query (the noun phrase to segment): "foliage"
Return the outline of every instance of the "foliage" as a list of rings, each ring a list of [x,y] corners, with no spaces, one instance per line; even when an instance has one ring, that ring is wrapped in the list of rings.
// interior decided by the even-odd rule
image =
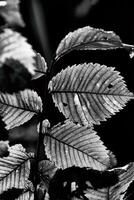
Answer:
[[[11,0],[0,1],[0,14],[6,19],[7,27],[1,28],[0,39],[0,115],[5,124],[5,128],[8,132],[8,141],[0,141],[0,199],[4,200],[8,199],[12,196],[12,200],[31,200],[35,199],[44,200],[68,200],[72,199],[113,200],[129,200],[129,196],[133,194],[129,188],[132,187],[134,176],[134,162],[130,163],[122,167],[114,167],[117,163],[114,155],[103,143],[95,130],[95,125],[105,121],[125,107],[128,101],[134,98],[134,94],[129,91],[123,77],[114,67],[92,63],[81,63],[77,65],[68,66],[66,69],[60,71],[56,76],[52,77],[52,70],[60,59],[74,51],[94,51],[98,50],[103,51],[108,51],[122,48],[130,51],[130,57],[133,57],[133,46],[125,44],[121,41],[120,37],[113,32],[94,28],[87,26],[74,31],[65,36],[58,46],[54,57],[48,66],[44,58],[40,54],[35,52],[25,37],[11,27],[15,25],[23,26],[24,22],[19,11],[19,1]],[[49,98],[50,94],[55,105],[65,118],[65,121],[51,127],[50,123],[46,118],[46,108],[49,107]],[[44,90],[44,94],[42,98],[34,91],[28,87],[31,82],[44,76],[45,84],[41,86]]]

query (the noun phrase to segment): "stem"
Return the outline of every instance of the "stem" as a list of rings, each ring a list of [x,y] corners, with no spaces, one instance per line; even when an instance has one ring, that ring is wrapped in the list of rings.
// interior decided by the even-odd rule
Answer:
[[[123,43],[123,47],[128,50],[130,50],[130,51],[134,49],[134,45],[126,44]]]
[[[40,149],[42,141],[42,118],[40,121],[39,132],[39,136],[37,144],[37,148],[35,162],[35,176],[34,185],[35,189],[34,194],[34,200],[39,200],[38,197],[37,191],[38,179],[38,164],[40,160],[40,150],[42,149]]]
[[[49,76],[49,74],[47,71],[45,78],[44,89],[44,93],[42,99],[44,103],[43,106],[43,110],[40,117],[39,134],[37,145],[36,155],[35,162],[36,162],[35,165],[35,177],[34,184],[35,188],[34,195],[34,200],[39,200],[37,188],[37,186],[39,182],[38,165],[38,163],[42,160],[47,160],[47,156],[46,156],[44,148],[45,148],[43,142],[44,134],[42,134],[42,129],[43,121],[45,112],[45,108],[47,107],[48,88]]]

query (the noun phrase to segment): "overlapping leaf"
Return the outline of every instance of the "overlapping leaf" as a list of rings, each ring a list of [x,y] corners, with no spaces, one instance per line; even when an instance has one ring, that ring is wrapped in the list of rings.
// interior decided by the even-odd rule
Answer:
[[[9,156],[4,158],[0,158],[0,194],[1,194],[9,189],[14,188],[20,189],[24,189],[25,188],[25,184],[29,177],[30,169],[30,155],[27,154],[21,145],[16,145],[9,148],[10,153]]]
[[[119,112],[126,104],[129,100],[134,98],[134,95],[128,90],[124,80],[122,76],[120,75],[118,71],[114,71],[114,67],[108,67],[104,65],[95,64],[91,63],[87,64],[86,63],[78,65],[74,65],[63,70],[52,79],[49,84],[49,88],[56,106],[57,106],[60,111],[64,114],[66,118],[70,118],[70,120],[86,125],[91,124],[89,125],[96,124],[100,124],[100,121],[106,121],[106,118],[109,118],[117,112]]]
[[[76,30],[73,32],[71,32],[67,35],[63,39],[60,43],[56,51],[56,59],[58,59],[64,55],[74,50],[94,50],[98,49],[101,50],[110,49],[114,49],[123,47],[122,43],[119,37],[114,32],[110,31],[105,31],[102,29],[93,28],[89,26],[85,26],[87,27],[80,28]]]
[[[85,195],[88,199],[97,200],[95,199],[102,200],[118,200],[116,199],[122,200],[124,199],[126,192],[129,186],[134,179],[134,163],[131,163],[126,166],[122,168],[116,168],[112,170],[118,171],[117,172],[119,176],[119,182],[113,186],[109,188],[106,188],[95,190],[92,188],[91,188],[86,191],[85,190]]]
[[[25,25],[20,12],[19,3],[20,5],[20,0],[2,0],[4,1],[0,1],[0,14],[5,20],[8,25],[12,26],[16,25],[19,26],[24,27]]]
[[[38,53],[36,55],[36,59],[35,57],[36,61],[36,66],[35,75],[31,78],[33,79],[37,79],[44,75],[45,73],[46,75],[47,68],[47,64],[44,58]]]
[[[92,128],[88,128],[84,126],[82,127],[71,122],[67,121],[66,122],[66,123],[62,125],[59,124],[51,129],[49,133],[45,135],[44,142],[47,155],[53,162],[55,162],[58,167],[63,168],[63,169],[74,165],[82,167],[86,166],[87,167],[91,167],[95,169],[102,170],[106,169],[109,167],[110,163],[108,153],[109,152],[103,144],[99,137],[96,133]]]
[[[40,187],[39,185],[42,194],[46,193],[46,191],[48,192],[49,185],[50,181],[54,175],[57,170],[57,168],[54,162],[52,162],[48,160],[43,160],[39,162],[38,168],[40,175]]]
[[[23,124],[29,120],[36,114],[40,113],[42,110],[42,103],[41,99],[37,94],[37,93],[31,90],[28,89],[18,93],[14,93],[13,95],[0,93],[0,114],[2,117],[2,118],[6,125],[6,129],[8,129],[8,130],[20,125]]]
[[[20,61],[29,72],[31,75],[35,74],[34,69],[35,71],[35,61],[34,56],[35,58],[35,53],[32,48],[30,44],[27,43],[27,39],[24,37],[19,33],[10,29],[7,28],[3,30],[3,31],[0,35],[0,62],[3,63],[4,63],[7,58],[10,59],[12,59]]]

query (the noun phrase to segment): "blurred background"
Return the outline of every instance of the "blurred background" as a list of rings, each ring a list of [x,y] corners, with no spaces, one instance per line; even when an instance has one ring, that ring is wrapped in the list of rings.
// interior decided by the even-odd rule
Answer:
[[[28,38],[28,41],[32,44],[34,49],[46,58],[47,62],[50,63],[57,47],[62,38],[69,32],[81,27],[90,26],[97,28],[101,28],[107,31],[113,31],[120,36],[124,43],[134,44],[134,25],[133,21],[134,15],[134,9],[131,0],[127,1],[117,0],[22,0],[20,7],[22,15],[27,26],[20,31]],[[125,108],[106,122],[102,122],[100,126],[95,126],[95,129],[98,133],[106,146],[116,154],[118,162],[118,165],[123,165],[130,161],[134,161],[134,155],[133,151],[134,141],[134,129],[133,125],[134,121],[133,115],[134,111],[134,101],[130,101]],[[95,51],[73,52],[57,63],[54,70],[54,74],[55,74],[67,66],[75,63],[92,62],[96,62],[110,66],[116,67],[116,68],[126,80],[128,87],[131,92],[134,92],[134,60],[129,58],[129,53],[125,50],[112,50],[108,51]],[[45,117],[49,119],[52,125],[55,124],[64,119],[63,117],[54,106],[50,97],[49,105],[46,109],[46,115]],[[40,95],[43,95],[43,89],[39,86],[44,83],[43,77],[41,79],[33,82],[32,87],[36,89]]]

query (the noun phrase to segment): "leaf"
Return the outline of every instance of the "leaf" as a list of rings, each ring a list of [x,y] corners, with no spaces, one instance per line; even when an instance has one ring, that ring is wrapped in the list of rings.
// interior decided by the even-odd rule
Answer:
[[[0,14],[5,20],[9,26],[17,26],[15,25],[23,27],[25,26],[25,24],[23,20],[20,12],[20,8],[19,3],[20,5],[20,0],[6,0],[4,1],[0,1]]]
[[[66,168],[74,165],[82,167],[90,167],[94,169],[103,170],[108,168],[110,164],[109,161],[108,151],[101,140],[100,140],[99,136],[97,136],[95,131],[91,128],[74,124],[74,123],[67,121],[63,125],[57,124],[59,125],[55,126],[45,135],[44,140],[45,148],[47,156],[54,162],[55,162],[58,168],[62,168],[64,169]]]
[[[0,158],[5,157],[7,157],[9,154],[9,141],[0,141]]]
[[[134,181],[132,181],[128,188],[126,193],[125,194],[124,199],[126,200],[130,200],[134,198]]]
[[[21,145],[17,145],[10,147],[9,151],[10,153],[8,157],[4,158],[0,158],[0,194],[1,194],[9,189],[14,188],[19,189],[23,189],[25,188],[25,184],[29,177],[30,169],[30,160],[31,156],[26,153],[24,149]]]
[[[36,65],[36,69],[35,72],[36,72],[34,76],[33,75],[32,79],[37,79],[41,77],[46,74],[47,70],[47,64],[44,58],[38,53],[37,52],[35,59],[36,60],[36,64],[34,65]]]
[[[109,188],[105,188],[98,190],[89,189],[87,190],[85,195],[88,199],[92,198],[92,200],[97,200],[95,199],[102,200],[123,200],[125,196],[127,190],[129,186],[134,179],[134,163],[131,163],[121,168],[116,168],[112,170],[115,170],[118,174],[119,178],[119,182],[113,186],[112,186]]]
[[[14,200],[21,195],[19,194],[22,194],[23,190],[24,189],[19,189],[13,188],[11,189],[9,189],[1,194],[0,197],[1,200],[10,200],[8,199],[13,200]]]
[[[7,92],[12,94],[13,92],[17,92],[26,88],[28,88],[28,84],[30,83],[32,75],[31,77],[31,75],[28,71],[24,66],[24,65],[19,62],[18,60],[10,59],[6,59],[4,63],[2,64],[0,64],[0,91],[3,92]]]
[[[52,178],[57,170],[57,168],[54,162],[52,162],[48,160],[43,160],[39,162],[38,168],[40,175],[40,183],[42,190],[49,192],[48,191],[49,183]]]
[[[61,199],[67,200],[72,199],[95,200],[123,200],[126,194],[128,188],[134,179],[134,163],[133,163],[128,164],[128,165],[110,170],[100,172],[97,170],[82,168],[75,167],[64,169],[66,170],[61,170],[57,171],[53,179],[51,180],[49,188],[49,194],[51,198],[51,200],[63,200]],[[76,186],[72,192],[70,185],[71,187],[74,182]]]
[[[35,73],[35,63],[34,56],[35,58],[35,53],[32,48],[30,44],[28,43],[26,38],[24,37],[19,33],[8,28],[7,28],[2,31],[4,32],[0,34],[0,63],[2,63],[3,64],[6,60],[8,58],[20,61],[29,72],[32,75],[36,74]]]
[[[116,172],[117,170],[119,174],[119,183],[117,183],[114,187],[113,185],[110,189],[109,195],[111,199],[112,200],[116,200],[118,199],[123,200],[127,191],[127,190],[129,186],[132,182],[134,179],[134,163],[132,163],[134,162],[130,163],[122,168],[121,169],[121,170],[115,168]]]
[[[119,37],[114,32],[110,31],[106,31],[102,29],[93,28],[89,26],[85,26],[87,27],[80,28],[66,35],[65,38],[62,39],[56,51],[56,58],[54,59],[58,60],[61,57],[68,53],[69,53],[74,50],[104,50],[111,49],[122,48],[123,47],[122,42]]]
[[[120,75],[118,71],[114,71],[114,67],[108,67],[104,65],[95,64],[91,63],[87,64],[85,63],[78,65],[74,65],[63,70],[59,73],[51,80],[49,84],[49,88],[53,98],[54,103],[58,107],[59,111],[63,113],[66,118],[68,118],[74,122],[78,122],[80,124],[86,125],[86,126],[94,124],[100,124],[100,121],[105,121],[113,115],[120,111],[126,104],[129,100],[134,98],[134,95],[128,90],[124,80],[122,76]]]
[[[14,93],[13,95],[0,93],[0,115],[2,116],[2,120],[5,122],[6,126],[5,128],[8,130],[20,125],[23,124],[29,120],[35,115],[39,114],[42,110],[42,103],[41,99],[37,94],[37,93],[31,90],[27,89],[18,93]]]
[[[70,197],[76,197],[79,199],[84,199],[86,200],[86,198],[84,198],[84,192],[89,188],[95,189],[97,190],[100,188],[109,187],[115,185],[118,181],[118,174],[114,171],[100,171],[89,168],[83,168],[72,166],[74,167],[67,168],[63,170],[57,170],[57,171],[51,181],[50,180],[49,191],[50,199],[53,200],[60,200],[65,199],[63,200],[68,200],[73,199]],[[58,185],[57,183],[58,181]]]
[[[19,195],[21,196],[16,199],[14,200],[34,200],[34,193],[30,191],[28,191],[26,192],[21,195]]]

